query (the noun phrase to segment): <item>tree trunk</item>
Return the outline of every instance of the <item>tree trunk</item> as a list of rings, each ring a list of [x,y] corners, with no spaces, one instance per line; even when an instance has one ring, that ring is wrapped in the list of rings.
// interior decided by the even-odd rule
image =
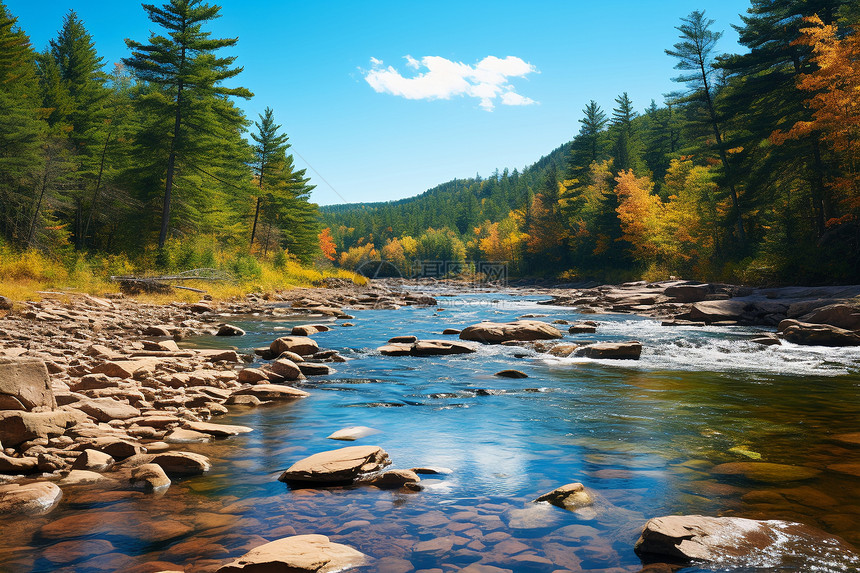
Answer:
[[[86,222],[84,226],[82,240],[85,245],[86,239],[99,196],[105,163],[106,153],[112,134],[112,130],[108,132],[101,155],[100,162],[99,171],[95,188],[93,194],[89,211]]]
[[[26,243],[28,247],[31,247],[33,242],[37,221],[44,195],[46,191],[48,176],[48,165],[46,165],[43,174],[43,180],[39,196],[35,208],[29,229]]]
[[[158,245],[159,249],[163,248],[168,237],[171,200],[175,167],[177,142],[181,134],[182,114],[183,92],[183,80],[180,78],[177,85],[177,98],[173,137],[171,141],[170,150],[167,167],[165,191],[163,205],[161,226]],[[185,52],[185,48],[183,46],[179,66],[180,73],[184,72]]]
[[[261,207],[262,199],[263,179],[264,165],[261,163],[259,179],[259,183],[260,195],[258,196],[252,228],[252,232],[250,242],[250,248],[253,248],[256,232],[259,215]]]

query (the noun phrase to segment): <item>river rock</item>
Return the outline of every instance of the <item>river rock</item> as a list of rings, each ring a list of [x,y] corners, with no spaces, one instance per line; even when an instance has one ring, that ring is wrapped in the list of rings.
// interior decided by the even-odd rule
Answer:
[[[54,397],[48,372],[44,361],[32,358],[10,358],[0,357],[0,402],[5,410],[21,410],[30,411],[42,409],[53,410],[57,405]]]
[[[275,400],[284,400],[302,398],[309,396],[309,393],[299,389],[288,386],[276,384],[257,384],[257,385],[234,392],[234,395],[248,395],[255,396],[262,401]]]
[[[379,347],[378,350],[383,356],[410,356],[413,344],[389,344]]]
[[[36,471],[38,467],[38,457],[27,456],[21,457],[12,457],[0,452],[0,473],[7,474],[17,474],[30,473]]]
[[[311,355],[319,351],[317,343],[311,338],[303,336],[290,336],[278,338],[270,344],[270,350],[273,355],[277,356],[286,351],[290,351],[303,356]]]
[[[575,350],[575,355],[595,359],[624,359],[637,360],[641,357],[642,345],[637,341],[617,343],[598,343],[580,347]]]
[[[379,430],[364,426],[352,426],[337,431],[328,436],[327,439],[346,441],[352,441],[378,433],[379,433]]]
[[[307,376],[316,376],[329,375],[335,372],[333,368],[325,364],[310,362],[305,362],[303,361],[298,364],[301,373]]]
[[[293,327],[291,331],[291,336],[300,336],[307,337],[317,333],[326,332],[330,330],[328,326],[320,324],[313,325],[298,325]]]
[[[127,403],[118,401],[111,398],[96,398],[78,402],[74,406],[84,412],[100,422],[109,422],[113,420],[124,420],[140,416],[140,411]]]
[[[79,470],[84,470],[96,472],[104,472],[108,470],[114,465],[115,461],[110,455],[91,449],[86,449],[77,457],[72,465],[72,469]]]
[[[223,324],[219,326],[216,336],[243,336],[246,334],[244,330],[240,328],[233,325],[227,324]]]
[[[218,569],[216,573],[234,573],[238,572],[255,573],[263,573],[279,571],[286,573],[331,573],[348,570],[359,567],[367,562],[367,556],[356,550],[345,545],[331,542],[328,537],[321,535],[298,535],[280,539],[257,547],[233,562]]]
[[[436,340],[425,340],[413,343],[410,354],[414,356],[425,356],[448,355],[473,353],[476,352],[475,348],[468,344],[460,343],[452,341]]]
[[[711,285],[705,284],[688,284],[684,285],[673,285],[665,288],[663,295],[672,298],[675,302],[688,303],[693,303],[705,301],[708,295],[712,293],[712,289]]]
[[[699,560],[727,566],[760,566],[770,569],[808,571],[816,564],[860,562],[853,549],[840,539],[808,526],[784,521],[760,521],[735,517],[710,517],[697,515],[655,517],[647,522],[634,548],[637,554],[646,559],[667,558],[686,561]]]
[[[417,337],[413,335],[404,335],[402,336],[396,336],[389,339],[388,342],[390,344],[412,344],[418,341]]]
[[[495,376],[507,378],[512,378],[517,379],[528,378],[527,374],[519,370],[511,369],[507,369],[495,373]]]
[[[573,354],[580,345],[572,343],[561,343],[551,347],[548,351],[550,355],[558,357],[568,357]]]
[[[278,358],[269,365],[269,368],[273,373],[282,378],[291,381],[296,380],[300,377],[302,373],[299,367],[292,361],[285,358]]]
[[[854,346],[860,346],[860,333],[826,324],[817,324],[805,323],[790,319],[779,322],[778,329],[784,338],[790,342],[802,345],[813,345],[833,347]]]
[[[132,469],[130,481],[131,485],[148,493],[157,493],[165,490],[171,485],[171,481],[161,466],[154,463],[144,464]]]
[[[127,458],[140,453],[144,450],[139,443],[130,440],[112,436],[102,436],[94,439],[83,444],[84,449],[93,449],[108,455],[118,460]]]
[[[279,481],[286,482],[299,482],[315,484],[348,483],[353,482],[362,477],[380,470],[391,463],[387,453],[381,448],[377,446],[352,446],[344,448],[318,453],[298,461],[280,475]]]
[[[5,516],[18,515],[38,516],[51,512],[59,503],[62,497],[62,490],[56,485],[49,482],[37,482],[26,484],[20,484],[14,483],[0,486],[0,514]]]
[[[67,428],[87,420],[86,415],[76,410],[56,410],[51,412],[22,412],[16,411],[0,412],[0,442],[6,447],[14,447],[24,442],[40,438],[48,438],[63,435]]]
[[[117,481],[100,473],[88,470],[78,469],[72,469],[65,477],[59,481],[59,485],[68,486],[93,485],[99,485],[107,487],[112,487],[117,485]]]
[[[389,470],[373,476],[367,483],[384,489],[391,488],[398,488],[411,485],[416,485],[421,481],[419,476],[414,471],[402,469],[400,470]]]
[[[498,343],[515,340],[538,340],[559,339],[564,336],[558,329],[551,325],[540,321],[532,320],[519,320],[506,323],[483,322],[465,328],[459,335],[460,339],[488,343]]]
[[[728,299],[726,300],[721,300],[698,302],[693,305],[689,313],[689,319],[692,321],[702,321],[708,323],[727,321],[735,321],[740,320],[743,316],[748,303],[741,301]]]
[[[218,424],[196,421],[192,421],[185,424],[185,428],[194,431],[218,437],[222,437],[233,436],[252,432],[254,429],[246,426],[236,425]]]
[[[714,466],[710,471],[715,474],[722,475],[740,475],[750,480],[768,483],[777,483],[809,479],[820,474],[821,470],[808,467],[762,462],[731,462]]]
[[[255,407],[261,405],[263,402],[258,397],[251,395],[236,395],[234,394],[229,397],[223,404],[246,407]]]
[[[558,507],[570,510],[574,510],[592,505],[594,501],[592,496],[586,490],[583,484],[579,483],[571,483],[560,487],[537,498],[535,502],[547,502]]]
[[[591,325],[585,324],[574,324],[569,327],[568,332],[571,334],[578,334],[595,333],[597,329],[596,327]]]
[[[801,317],[801,321],[808,323],[825,324],[849,330],[856,330],[860,329],[860,307],[853,305],[839,303],[821,307]]]
[[[166,452],[154,455],[151,462],[160,466],[168,476],[181,476],[200,475],[210,470],[211,466],[207,457],[200,454],[185,452]]]
[[[268,377],[267,373],[263,370],[258,368],[246,368],[238,372],[237,380],[241,383],[254,384],[258,382],[267,381]]]
[[[188,429],[176,428],[163,437],[163,441],[169,444],[200,443],[210,442],[213,438],[211,434],[201,432]]]

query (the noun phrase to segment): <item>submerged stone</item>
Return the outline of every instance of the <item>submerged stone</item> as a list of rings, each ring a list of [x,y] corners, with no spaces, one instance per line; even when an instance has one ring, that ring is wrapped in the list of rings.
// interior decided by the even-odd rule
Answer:
[[[769,483],[776,483],[809,479],[820,474],[821,470],[809,467],[761,462],[732,462],[715,466],[710,469],[712,473],[723,475],[740,475],[750,480]]]

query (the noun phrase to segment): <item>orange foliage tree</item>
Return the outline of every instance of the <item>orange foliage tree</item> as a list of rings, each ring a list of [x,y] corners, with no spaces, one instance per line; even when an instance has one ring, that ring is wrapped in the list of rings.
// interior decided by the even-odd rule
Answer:
[[[318,235],[320,249],[326,258],[331,261],[336,261],[336,245],[331,234],[330,228],[324,228]]]

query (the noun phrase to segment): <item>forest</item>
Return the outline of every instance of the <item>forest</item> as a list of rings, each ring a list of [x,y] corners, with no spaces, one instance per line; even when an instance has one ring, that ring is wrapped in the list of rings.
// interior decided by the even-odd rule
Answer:
[[[699,10],[682,17],[677,27],[678,42],[664,51],[675,60],[677,90],[639,111],[626,92],[619,95],[612,110],[604,110],[595,101],[585,102],[577,135],[529,167],[451,181],[412,198],[384,203],[340,205],[321,208],[327,237],[337,248],[336,260],[345,268],[366,267],[367,261],[384,261],[406,275],[416,260],[505,262],[513,275],[575,280],[663,279],[670,276],[760,284],[857,282],[860,275],[860,4],[844,0],[753,0],[737,31],[745,54],[721,53],[718,25]]]
[[[319,208],[308,200],[312,187],[304,170],[295,168],[287,136],[270,107],[253,122],[236,104],[254,96],[246,87],[234,87],[242,70],[228,54],[237,38],[212,38],[206,26],[219,16],[220,7],[195,0],[171,0],[162,6],[144,5],[140,18],[149,17],[153,31],[149,38],[127,39],[128,56],[108,70],[85,24],[72,9],[65,14],[60,31],[43,51],[36,51],[8,8],[0,1],[0,264],[4,272],[41,273],[21,268],[20,261],[40,255],[43,265],[63,267],[96,266],[105,272],[226,266],[235,276],[259,275],[261,259],[280,266],[312,263],[319,255]]]

